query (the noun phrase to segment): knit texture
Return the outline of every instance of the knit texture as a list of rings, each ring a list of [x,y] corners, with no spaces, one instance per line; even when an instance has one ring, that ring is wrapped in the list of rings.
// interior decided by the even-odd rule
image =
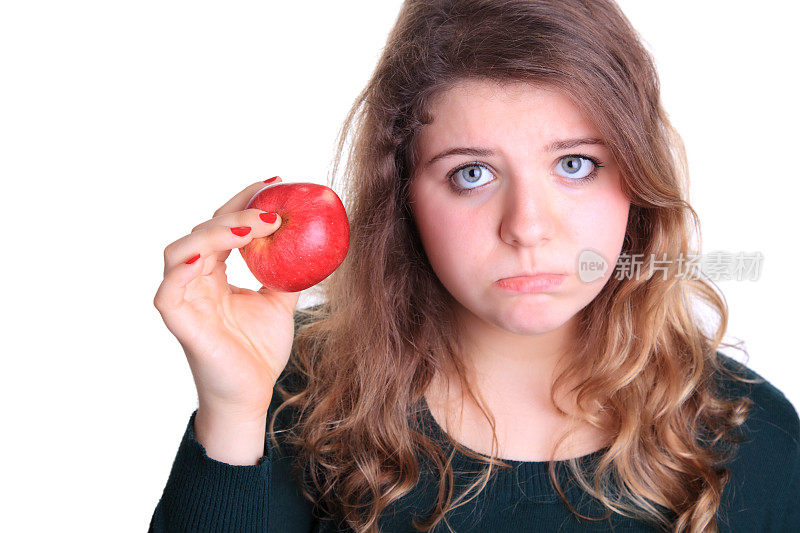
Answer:
[[[266,439],[264,456],[253,466],[229,465],[210,458],[193,434],[195,411],[190,416],[163,493],[155,509],[150,525],[150,532],[195,531],[234,532],[331,532],[350,531],[323,514],[303,496],[292,465],[292,455],[286,445],[274,450],[270,438]],[[733,394],[745,394],[755,403],[743,430],[744,441],[739,446],[736,456],[725,466],[731,470],[731,478],[723,490],[722,503],[716,515],[720,532],[800,532],[800,422],[796,409],[781,392],[765,380],[759,384],[726,383],[726,389]],[[577,518],[561,499],[548,477],[548,462],[504,460],[513,468],[499,470],[478,497],[448,514],[447,521],[452,531],[499,533],[574,531],[663,531],[657,525],[614,514],[602,521],[593,522]],[[437,480],[423,468],[422,475],[413,490],[384,511],[379,522],[380,531],[387,533],[416,531],[412,523],[429,515],[436,500]],[[566,460],[555,463],[567,498],[584,516],[601,517],[606,510],[568,478]],[[482,463],[456,451],[453,464],[456,474],[456,489],[463,489],[482,468]],[[433,418],[423,398],[420,405],[422,429],[451,452],[443,430]],[[763,378],[744,365],[718,352],[725,366],[749,378]],[[589,467],[603,454],[605,448],[579,458],[580,465]],[[440,523],[433,532],[449,532],[447,524]],[[270,410],[270,414],[280,401],[276,392]],[[289,419],[278,417],[276,430]]]

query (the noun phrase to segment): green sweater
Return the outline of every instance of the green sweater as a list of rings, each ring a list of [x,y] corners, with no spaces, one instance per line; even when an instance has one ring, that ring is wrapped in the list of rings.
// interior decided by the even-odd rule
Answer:
[[[292,457],[284,446],[276,450],[268,437],[265,443],[265,455],[253,466],[231,465],[207,457],[203,447],[194,437],[193,426],[196,410],[190,416],[163,493],[155,509],[150,525],[150,532],[192,531],[333,532],[350,530],[319,514],[301,494],[290,467]],[[800,532],[800,423],[796,410],[780,391],[767,382],[752,385],[729,381],[723,383],[734,392],[743,391],[753,400],[754,406],[744,428],[745,439],[736,455],[726,466],[733,474],[723,492],[721,505],[717,515],[720,532]],[[576,518],[560,498],[548,477],[547,462],[507,461],[514,468],[499,470],[477,498],[448,513],[447,519],[454,532],[474,531],[487,533],[573,531],[660,531],[655,525],[615,514],[605,521],[590,522]],[[380,532],[415,532],[413,519],[428,517],[436,498],[436,480],[424,470],[414,490],[384,511],[379,522]],[[582,514],[595,517],[603,515],[605,510],[598,502],[568,483],[565,492],[569,500]],[[457,451],[454,462],[457,488],[462,489],[482,464]],[[422,428],[450,451],[442,429],[432,417],[423,398],[420,405]],[[744,365],[718,352],[725,366],[751,378],[763,378]],[[581,457],[580,462],[588,466],[602,454],[603,449]],[[557,462],[561,474],[567,476],[566,461]],[[276,392],[273,397],[269,416],[280,401]],[[449,528],[442,522],[432,531],[445,532]],[[280,415],[275,428],[280,429]],[[285,370],[280,382],[288,376]]]

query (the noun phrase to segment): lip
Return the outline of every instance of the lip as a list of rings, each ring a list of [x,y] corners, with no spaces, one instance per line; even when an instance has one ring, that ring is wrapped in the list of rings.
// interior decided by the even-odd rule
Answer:
[[[514,292],[531,293],[546,292],[557,288],[567,276],[564,274],[540,273],[535,275],[528,275],[518,276],[500,279],[496,283],[500,288]]]

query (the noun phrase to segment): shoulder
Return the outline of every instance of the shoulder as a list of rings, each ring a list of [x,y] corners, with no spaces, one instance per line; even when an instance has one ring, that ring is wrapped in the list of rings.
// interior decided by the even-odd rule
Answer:
[[[730,398],[745,396],[752,401],[749,414],[741,428],[741,439],[732,458],[724,466],[731,472],[730,488],[725,490],[723,496],[724,520],[731,524],[752,526],[749,530],[770,530],[775,520],[796,520],[798,517],[788,517],[787,513],[800,491],[800,420],[796,409],[783,393],[762,376],[744,364],[717,351],[719,360],[725,368],[737,375],[757,383],[744,383],[725,375],[719,376],[724,396]]]
[[[745,424],[751,437],[769,441],[777,450],[796,451],[800,445],[800,421],[797,410],[784,394],[765,378],[744,364],[718,351],[718,358],[724,367],[733,373],[744,378],[757,381],[756,383],[744,383],[726,375],[719,375],[722,388],[726,395],[732,397],[745,396],[752,401],[750,413]]]

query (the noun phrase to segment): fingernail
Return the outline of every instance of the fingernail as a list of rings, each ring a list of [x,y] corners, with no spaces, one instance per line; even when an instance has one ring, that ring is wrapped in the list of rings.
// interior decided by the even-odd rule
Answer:
[[[200,258],[200,254],[197,254],[190,259],[185,262],[187,264],[191,264],[195,262],[196,260]]]
[[[274,181],[279,178],[279,176],[275,176],[266,180],[264,180],[264,183],[270,183]]]
[[[246,226],[241,226],[243,227],[234,227],[229,229],[236,235],[241,237],[247,235],[251,230],[251,228]]]
[[[260,213],[259,216],[265,223],[271,224],[277,221],[277,213]]]

